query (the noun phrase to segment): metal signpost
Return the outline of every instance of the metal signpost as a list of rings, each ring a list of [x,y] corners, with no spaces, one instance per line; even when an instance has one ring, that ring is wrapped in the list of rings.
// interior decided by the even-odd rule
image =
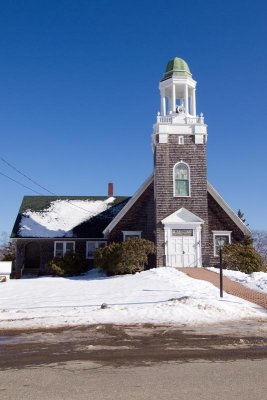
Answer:
[[[218,242],[219,246],[220,263],[220,296],[222,299],[223,295],[223,264],[222,253],[222,249],[224,244],[224,240],[220,239]]]

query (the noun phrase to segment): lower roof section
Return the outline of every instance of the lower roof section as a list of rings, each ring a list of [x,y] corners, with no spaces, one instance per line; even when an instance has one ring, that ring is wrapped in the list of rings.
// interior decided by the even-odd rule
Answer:
[[[103,231],[108,224],[112,221],[117,214],[125,205],[128,201],[130,197],[84,196],[25,196],[22,202],[12,233],[11,237],[16,238],[40,238],[89,237],[103,237]]]

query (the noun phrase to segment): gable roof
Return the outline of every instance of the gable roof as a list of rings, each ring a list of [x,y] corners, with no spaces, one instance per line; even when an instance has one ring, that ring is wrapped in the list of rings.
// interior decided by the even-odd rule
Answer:
[[[50,237],[99,238],[106,237],[146,190],[153,181],[154,177],[152,173],[132,197],[119,196],[115,198],[110,198],[106,196],[24,196],[20,209],[11,234],[12,238],[46,238]],[[247,237],[252,233],[208,181],[207,186],[208,192],[222,208],[232,220]]]
[[[217,202],[232,220],[244,234],[245,236],[249,236],[252,234],[248,228],[243,222],[225,201],[209,182],[207,182],[207,191]],[[155,176],[153,174],[147,178],[147,179],[127,203],[126,205],[106,227],[103,232],[104,236],[107,236],[108,234],[117,224],[134,204],[144,192],[153,181]]]
[[[13,238],[41,238],[64,237],[103,238],[102,232],[110,222],[125,205],[128,201],[129,197],[120,196],[115,198],[104,196],[24,196],[11,236]]]

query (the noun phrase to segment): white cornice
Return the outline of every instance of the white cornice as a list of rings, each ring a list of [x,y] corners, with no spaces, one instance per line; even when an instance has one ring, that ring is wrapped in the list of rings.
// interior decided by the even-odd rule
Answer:
[[[167,88],[173,84],[184,84],[186,83],[191,87],[195,88],[197,83],[192,77],[188,76],[180,76],[176,75],[178,76],[172,76],[163,80],[159,82],[159,89]]]
[[[165,225],[174,225],[172,224],[178,225],[182,224],[199,225],[204,223],[204,220],[200,218],[196,215],[185,208],[183,207],[181,208],[165,218],[160,222]]]

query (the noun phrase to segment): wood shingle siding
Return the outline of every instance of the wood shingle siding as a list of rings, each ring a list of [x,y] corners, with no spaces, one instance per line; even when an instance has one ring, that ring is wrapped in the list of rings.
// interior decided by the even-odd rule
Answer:
[[[206,151],[205,144],[195,144],[193,135],[184,135],[184,145],[179,145],[177,135],[168,135],[168,143],[156,143],[154,157],[155,168],[154,171],[155,176],[156,222],[156,240],[158,252],[157,256],[158,266],[164,265],[164,249],[165,245],[164,234],[164,228],[161,222],[166,217],[182,207],[186,208],[204,220],[202,228],[202,256],[204,261],[209,258],[208,220],[207,187],[206,162]],[[181,161],[187,163],[190,168],[191,197],[174,197],[173,178],[173,168],[176,163]]]

